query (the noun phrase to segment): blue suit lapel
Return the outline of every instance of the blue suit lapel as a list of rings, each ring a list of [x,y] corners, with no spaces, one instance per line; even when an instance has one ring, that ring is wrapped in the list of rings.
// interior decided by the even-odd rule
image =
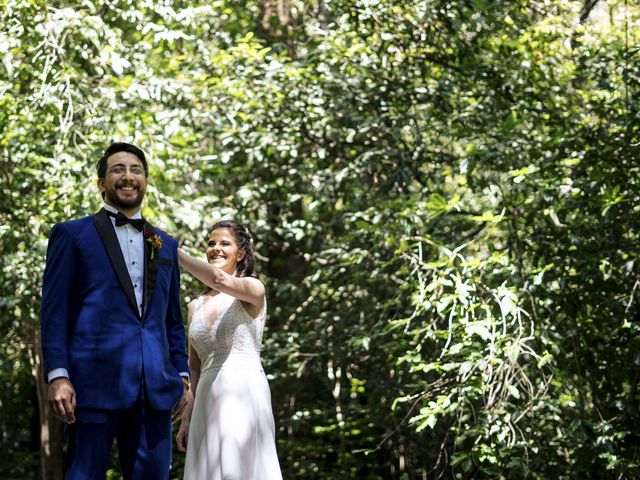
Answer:
[[[156,259],[159,252],[155,252],[154,259],[151,258],[152,247],[146,236],[149,232],[155,234],[155,230],[149,222],[145,222],[143,231],[145,236],[144,241],[144,268],[145,272],[144,277],[144,288],[143,315],[147,313],[148,306],[154,291],[157,273],[157,268]]]
[[[124,260],[111,220],[105,209],[102,209],[93,216],[95,225],[104,245],[111,263],[123,289],[132,307],[138,316],[140,316],[136,303],[134,289],[127,269]],[[147,246],[145,241],[145,270],[147,263]]]

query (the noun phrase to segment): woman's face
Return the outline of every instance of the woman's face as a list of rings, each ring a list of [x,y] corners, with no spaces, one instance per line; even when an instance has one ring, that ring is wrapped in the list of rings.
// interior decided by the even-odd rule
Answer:
[[[229,274],[235,275],[237,263],[243,259],[245,255],[243,251],[239,249],[235,238],[231,231],[225,228],[220,228],[212,231],[206,251],[207,260],[210,264],[214,265]]]

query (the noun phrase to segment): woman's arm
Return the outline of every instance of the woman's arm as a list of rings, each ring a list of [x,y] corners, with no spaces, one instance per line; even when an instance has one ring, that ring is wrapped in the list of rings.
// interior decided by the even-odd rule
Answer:
[[[264,302],[265,289],[263,284],[258,279],[251,277],[238,277],[228,274],[217,267],[201,260],[195,258],[185,253],[180,248],[178,252],[180,264],[191,274],[206,285],[218,291],[225,293],[251,305],[258,307],[262,307]]]
[[[189,350],[188,360],[190,375],[190,389],[193,393],[194,396],[199,379],[201,370],[201,361],[196,351],[192,345],[189,345],[188,352]],[[196,306],[196,301],[192,301],[188,306],[187,316],[188,326],[190,328]]]
[[[187,403],[181,417],[181,423],[179,431],[177,435],[176,440],[179,451],[185,452],[187,447],[187,442],[196,391],[199,380],[201,369],[201,361],[195,349],[190,344],[189,349],[189,356],[190,382],[191,386],[187,394]],[[188,307],[188,324],[191,324],[193,313],[193,302]]]
[[[201,361],[198,356],[194,348],[191,345],[189,348],[189,364],[191,379],[190,383],[191,383],[190,389],[193,393],[194,397],[196,390],[200,375],[201,365]]]

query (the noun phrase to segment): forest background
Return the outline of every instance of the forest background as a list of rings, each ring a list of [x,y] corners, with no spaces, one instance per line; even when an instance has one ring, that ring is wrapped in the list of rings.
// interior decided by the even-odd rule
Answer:
[[[143,215],[178,238],[191,253],[202,253],[209,227],[223,216],[248,223],[256,240],[260,272],[268,286],[270,311],[262,352],[272,391],[279,453],[285,479],[339,479],[528,478],[534,479],[639,478],[640,451],[639,183],[640,179],[640,8],[635,1],[607,0],[404,0],[215,0],[199,4],[174,0],[83,1],[0,0],[0,407],[0,477],[4,479],[60,479],[63,429],[46,408],[39,347],[39,301],[48,235],[53,223],[95,212],[101,205],[95,182],[95,163],[108,143],[121,139],[139,144],[150,157],[150,186]],[[202,286],[183,275],[183,304],[194,298]],[[171,478],[181,478],[184,456],[175,451]],[[119,478],[114,464],[108,478]]]

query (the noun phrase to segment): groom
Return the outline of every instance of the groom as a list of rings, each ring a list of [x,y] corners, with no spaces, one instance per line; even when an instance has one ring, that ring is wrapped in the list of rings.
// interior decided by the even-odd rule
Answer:
[[[46,380],[49,384],[49,402],[55,414],[70,425],[66,479],[104,479],[113,440],[116,439],[124,479],[168,479],[171,454],[171,411],[186,393],[188,386],[188,365],[179,293],[179,271],[176,240],[156,229],[141,217],[140,208],[147,186],[148,167],[144,153],[133,144],[115,143],[109,146],[97,165],[98,185],[104,201],[103,209],[91,216],[56,224],[50,234],[42,296],[41,317],[42,347]]]

